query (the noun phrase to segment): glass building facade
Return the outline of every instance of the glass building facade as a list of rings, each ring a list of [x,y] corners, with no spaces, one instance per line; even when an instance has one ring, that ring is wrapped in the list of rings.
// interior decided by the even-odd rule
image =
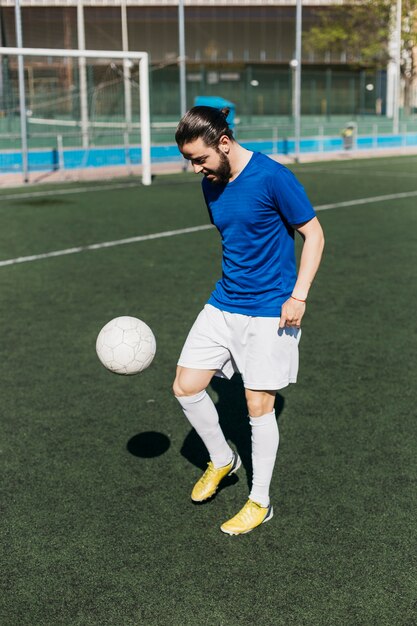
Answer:
[[[209,5],[185,4],[185,21],[187,106],[191,106],[198,95],[216,95],[234,101],[238,115],[249,116],[291,115],[293,75],[289,63],[294,56],[295,34],[295,6],[262,2],[223,5],[215,2]],[[302,94],[302,111],[303,115],[370,114],[383,114],[385,106],[385,73],[366,70],[360,66],[359,59],[350,58],[348,49],[341,54],[330,50],[319,54],[303,49]],[[127,5],[127,32],[129,50],[147,50],[151,60],[151,107],[153,119],[176,119],[179,113],[178,28],[178,6],[154,2],[147,6]],[[23,42],[25,47],[60,48],[77,48],[77,3],[55,1],[54,6],[46,6],[43,1],[22,3]],[[118,50],[123,48],[121,6],[109,6],[104,2],[99,6],[84,5],[85,44],[87,49]],[[34,99],[46,90],[69,91],[74,80],[78,65],[69,60],[58,68],[55,61],[32,60],[27,74],[28,88]],[[0,9],[2,46],[16,46],[14,9],[11,1]],[[326,10],[325,6],[308,5],[303,7],[303,31],[308,31],[318,18],[318,11]],[[16,85],[15,59],[6,64],[3,58],[3,84]],[[90,75],[90,82],[97,83],[106,71],[104,67]]]

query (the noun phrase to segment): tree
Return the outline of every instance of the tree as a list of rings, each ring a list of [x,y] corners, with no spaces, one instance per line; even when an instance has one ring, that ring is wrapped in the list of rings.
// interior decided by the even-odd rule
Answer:
[[[402,59],[401,70],[404,81],[404,100],[406,112],[409,112],[411,107],[412,87],[414,81],[417,80],[417,0],[403,0],[402,38]]]
[[[325,52],[330,50],[334,52],[345,53],[347,62],[358,64],[363,67],[382,69],[386,67],[390,59],[389,43],[395,22],[396,0],[358,0],[352,3],[321,8],[316,11],[317,24],[312,27],[304,36],[304,43],[307,50]],[[412,83],[417,77],[417,0],[403,0],[402,7],[402,38],[401,71],[405,87],[405,104],[409,109]]]

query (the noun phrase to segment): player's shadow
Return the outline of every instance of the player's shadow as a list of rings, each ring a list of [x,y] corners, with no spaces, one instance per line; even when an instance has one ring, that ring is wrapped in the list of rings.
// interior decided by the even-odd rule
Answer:
[[[226,438],[239,453],[246,473],[249,487],[251,486],[252,476],[251,443],[251,433],[242,380],[239,375],[235,375],[230,381],[216,377],[212,379],[210,386],[219,398],[215,403],[219,416],[220,424]],[[192,429],[185,438],[181,451],[182,455],[189,461],[201,469],[205,470],[209,459],[207,451],[196,431]],[[277,393],[275,404],[276,417],[279,418],[284,406],[284,397]],[[218,491],[238,481],[237,475],[233,475],[222,481]]]

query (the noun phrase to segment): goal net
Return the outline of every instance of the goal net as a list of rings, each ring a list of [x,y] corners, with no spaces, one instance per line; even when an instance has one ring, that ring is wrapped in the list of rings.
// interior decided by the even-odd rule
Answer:
[[[81,178],[93,173],[97,176],[111,176],[136,173],[141,174],[143,184],[151,185],[149,86],[149,65],[147,52],[135,52],[21,48],[0,48],[0,174],[22,174],[24,180],[29,181],[41,173],[54,175],[62,179]]]

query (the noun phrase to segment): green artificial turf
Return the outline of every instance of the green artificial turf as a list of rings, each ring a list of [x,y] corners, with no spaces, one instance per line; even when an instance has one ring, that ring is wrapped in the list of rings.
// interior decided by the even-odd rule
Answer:
[[[1,536],[0,623],[5,626],[252,626],[411,626],[417,623],[416,526],[416,354],[417,202],[416,196],[332,209],[318,213],[326,233],[326,253],[310,297],[303,330],[299,383],[278,394],[277,409],[281,440],[272,491],[275,514],[272,521],[246,536],[230,537],[219,532],[219,525],[241,507],[247,496],[250,477],[250,436],[240,380],[214,381],[210,389],[228,437],[243,457],[243,468],[207,505],[193,506],[189,493],[208,458],[169,391],[178,355],[189,328],[220,274],[220,244],[215,229],[18,264],[0,267],[1,375],[0,465],[1,471],[0,528]],[[157,178],[152,188],[115,184],[71,186],[68,194],[52,194],[63,187],[39,187],[0,193],[0,260],[208,223],[197,178],[184,175]],[[302,165],[294,168],[316,206],[351,200],[417,190],[417,158],[401,158]],[[149,369],[134,378],[112,375],[99,364],[94,348],[97,331],[112,317],[127,314],[143,318],[153,329],[157,339],[157,356]]]

